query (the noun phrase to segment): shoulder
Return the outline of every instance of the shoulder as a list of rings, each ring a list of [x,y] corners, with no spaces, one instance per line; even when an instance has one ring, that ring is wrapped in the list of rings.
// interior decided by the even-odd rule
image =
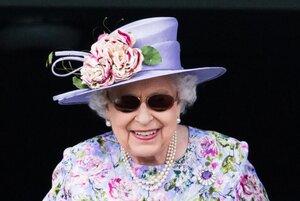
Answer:
[[[72,172],[79,172],[83,174],[97,167],[103,166],[107,165],[111,163],[111,158],[114,152],[118,149],[119,145],[114,136],[112,132],[108,132],[86,140],[64,150],[62,159],[60,163],[56,166],[55,172],[59,172],[60,174],[67,175]]]
[[[80,151],[84,149],[95,148],[99,149],[103,151],[106,149],[108,144],[119,144],[111,131],[109,132],[98,135],[94,137],[81,142],[73,146],[68,148],[75,152],[76,152]]]
[[[239,140],[235,138],[219,132],[210,130],[204,130],[192,127],[189,127],[190,137],[192,141],[202,141],[200,142],[206,141],[210,141],[210,142],[215,144],[221,149],[241,149],[244,151],[248,152],[248,143],[244,141]]]
[[[118,143],[114,136],[112,132],[109,132],[102,134],[86,140],[75,145],[64,150],[64,158],[67,157],[71,157],[76,159],[80,159],[81,158],[95,156],[99,157],[99,156],[103,158],[108,153],[112,152],[113,150],[118,148]]]
[[[221,133],[216,131],[207,130],[203,130],[191,127],[190,128],[190,139],[192,146],[196,147],[198,157],[205,158],[209,164],[210,162],[215,164],[217,163],[213,163],[217,161],[222,163],[222,167],[226,167],[226,165],[233,165],[237,166],[247,161],[248,153],[248,146],[247,142],[239,140]]]
[[[222,194],[226,197],[236,198],[238,200],[268,200],[268,197],[263,185],[257,175],[255,169],[249,161],[248,158],[248,144],[244,141],[242,141],[215,131],[208,131],[190,127],[190,148],[196,156],[197,163],[196,172],[201,175],[200,180],[203,183],[211,181],[213,184],[210,190],[213,196],[220,194]],[[210,178],[206,179],[202,174],[203,170],[211,172]]]
[[[91,185],[100,186],[101,182],[100,178],[106,178],[114,167],[113,162],[116,150],[119,150],[119,146],[112,132],[108,132],[84,141],[66,149],[63,154],[63,158],[54,170],[52,177],[52,187],[51,189],[45,198],[45,200],[55,200],[60,197],[67,198],[64,200],[70,200],[77,196],[82,198],[90,192]]]

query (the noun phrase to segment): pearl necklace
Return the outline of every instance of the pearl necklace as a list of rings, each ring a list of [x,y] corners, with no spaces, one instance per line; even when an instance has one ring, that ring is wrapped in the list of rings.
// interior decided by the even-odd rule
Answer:
[[[129,162],[131,159],[128,153],[121,146],[121,151],[123,159],[127,169],[130,173],[135,183],[139,186],[145,190],[154,191],[158,189],[165,181],[170,170],[173,166],[176,152],[177,138],[177,133],[176,130],[168,147],[168,149],[165,163],[165,167],[155,175],[149,176],[148,180],[141,179],[136,176]]]

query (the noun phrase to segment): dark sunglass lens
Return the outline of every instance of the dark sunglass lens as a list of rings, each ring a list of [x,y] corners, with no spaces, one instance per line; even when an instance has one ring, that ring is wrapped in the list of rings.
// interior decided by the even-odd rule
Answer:
[[[124,95],[126,96],[121,96],[117,98],[114,100],[114,104],[117,110],[124,112],[131,112],[135,110],[139,107],[140,103],[140,101],[137,97],[129,95]]]
[[[160,95],[155,95],[151,96],[148,100],[148,106],[152,109],[156,111],[164,111],[172,107],[174,103],[174,98],[172,96],[168,95],[158,94]]]

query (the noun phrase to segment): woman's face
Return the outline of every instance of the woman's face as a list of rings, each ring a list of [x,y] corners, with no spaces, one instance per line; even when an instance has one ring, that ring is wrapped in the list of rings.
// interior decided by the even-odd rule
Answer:
[[[106,118],[111,121],[113,131],[120,144],[129,154],[136,163],[143,164],[151,164],[162,163],[164,162],[168,146],[172,136],[176,130],[177,126],[176,120],[180,113],[180,105],[178,101],[175,101],[171,108],[164,111],[155,111],[148,107],[145,101],[149,97],[156,94],[167,94],[175,98],[176,100],[177,94],[175,83],[169,77],[160,77],[138,82],[118,87],[109,91],[108,93],[109,99],[114,100],[119,97],[126,95],[132,95],[140,98],[142,102],[140,106],[135,110],[131,112],[124,112],[117,110],[112,102],[109,102],[106,114]]]

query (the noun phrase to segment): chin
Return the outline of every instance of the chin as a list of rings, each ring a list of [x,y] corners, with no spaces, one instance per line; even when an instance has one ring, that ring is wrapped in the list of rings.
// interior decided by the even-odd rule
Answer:
[[[139,160],[144,160],[150,163],[152,159],[153,164],[154,163],[155,163],[157,156],[160,156],[162,152],[161,150],[152,146],[138,146],[140,147],[136,147],[132,149],[131,148],[129,154],[133,156],[136,160],[141,161]]]

